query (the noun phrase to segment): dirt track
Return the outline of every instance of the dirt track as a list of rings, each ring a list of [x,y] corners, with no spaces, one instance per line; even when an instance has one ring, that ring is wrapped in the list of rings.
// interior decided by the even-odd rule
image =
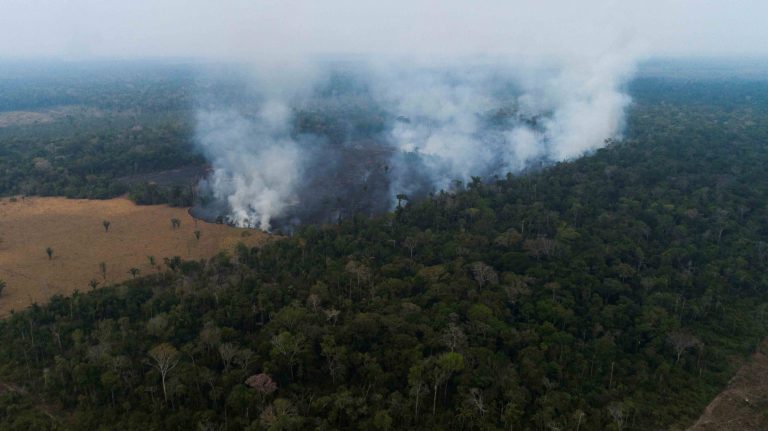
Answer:
[[[130,278],[129,269],[135,266],[144,274],[158,270],[150,266],[147,256],[153,256],[162,267],[163,257],[180,256],[186,259],[196,259],[210,256],[221,250],[231,250],[240,240],[249,246],[267,241],[269,235],[259,231],[233,228],[194,220],[184,208],[173,208],[166,206],[137,206],[125,198],[106,200],[73,200],[62,198],[19,198],[15,203],[4,197],[0,202],[0,279],[6,280],[7,286],[0,296],[0,315],[23,308],[34,302],[43,303],[52,295],[89,290],[89,280],[98,280],[101,284],[112,283]],[[181,228],[171,229],[171,218],[181,219]],[[107,268],[105,281],[100,266],[101,261],[105,263]],[[53,259],[49,259],[46,253],[47,246],[53,248]],[[102,220],[110,220],[109,232],[105,232]],[[199,241],[194,234],[196,230],[200,231]]]

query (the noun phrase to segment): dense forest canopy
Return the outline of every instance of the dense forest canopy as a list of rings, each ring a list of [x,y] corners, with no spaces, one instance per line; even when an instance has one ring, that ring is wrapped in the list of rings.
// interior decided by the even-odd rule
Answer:
[[[199,262],[170,258],[156,275],[67,297],[54,297],[48,305],[35,305],[0,322],[0,428],[17,430],[78,429],[529,429],[636,430],[685,428],[733,374],[735,362],[765,336],[768,194],[764,171],[768,158],[768,82],[753,80],[704,80],[642,76],[630,86],[634,99],[624,139],[581,159],[516,176],[474,181],[419,201],[403,199],[395,211],[375,218],[349,217],[330,225],[310,226],[260,248],[239,247],[237,253]],[[94,121],[73,115],[74,120],[0,129],[0,189],[4,194],[27,193],[106,197],[123,192],[116,177],[204,162],[192,152],[183,108],[167,111],[159,101],[158,113],[115,114]],[[36,170],[14,168],[31,162],[43,165]]]

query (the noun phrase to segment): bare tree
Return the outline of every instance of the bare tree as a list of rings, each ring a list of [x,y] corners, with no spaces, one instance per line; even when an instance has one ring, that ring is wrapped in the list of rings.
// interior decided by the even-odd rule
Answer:
[[[169,374],[179,363],[179,354],[177,349],[169,343],[163,343],[152,348],[148,353],[149,357],[154,361],[153,366],[158,369],[161,376],[162,386],[166,403],[167,399],[166,379]]]
[[[107,264],[104,262],[100,262],[99,265],[100,270],[102,274],[103,279],[106,280],[107,270]]]
[[[487,412],[487,408],[484,404],[484,399],[482,391],[478,388],[471,388],[470,391],[469,396],[467,399],[468,404],[474,409],[479,417],[483,417]]]
[[[419,406],[422,393],[428,391],[425,372],[423,364],[418,364],[413,366],[409,369],[408,380],[410,388],[410,394],[415,398],[415,410],[414,417],[416,422],[418,422],[419,414]]]
[[[496,284],[498,283],[498,276],[495,270],[490,266],[482,262],[474,262],[470,267],[471,271],[475,280],[481,287],[487,283]]]
[[[619,403],[613,403],[608,406],[608,411],[617,427],[618,431],[622,431],[626,423],[626,416],[624,412],[623,406]]]
[[[240,350],[234,344],[230,343],[223,343],[218,346],[218,351],[223,363],[225,370],[228,370],[230,366],[236,357]]]
[[[321,305],[322,301],[319,295],[313,293],[309,295],[306,301],[308,308],[309,308],[315,313],[316,313],[321,309]]]
[[[346,271],[356,277],[356,287],[359,288],[361,283],[367,283],[371,281],[371,276],[372,274],[369,268],[363,264],[353,260],[352,260],[347,263],[345,267]],[[351,291],[350,294],[351,297]]]
[[[234,362],[239,365],[242,371],[247,371],[249,365],[254,356],[254,352],[247,348],[243,348],[238,351],[236,357],[235,355]]]
[[[0,294],[1,296],[4,289],[6,286],[6,282],[4,280],[0,279]]]
[[[445,332],[443,333],[442,338],[443,343],[453,352],[466,344],[466,336],[460,326],[455,323],[451,322]]]
[[[403,245],[409,250],[409,253],[410,259],[413,259],[414,251],[416,247],[417,247],[419,243],[418,239],[409,236],[403,241]]]
[[[111,224],[111,222],[107,220],[103,220],[102,223],[102,224],[105,230],[105,232],[108,232]]]
[[[678,363],[683,353],[690,348],[703,346],[703,344],[697,337],[691,334],[683,332],[676,331],[669,334],[667,338],[669,343],[671,344],[676,354],[676,364]]]
[[[282,356],[285,361],[289,366],[290,373],[292,380],[294,377],[294,367],[296,364],[299,354],[303,351],[305,339],[302,335],[294,335],[289,332],[285,331],[272,337],[271,343],[273,347],[272,353],[276,355]]]
[[[321,348],[321,354],[326,360],[326,364],[333,383],[335,384],[337,376],[338,376],[343,372],[344,368],[342,361],[346,351],[344,347],[339,347],[332,336],[326,334],[323,338],[320,344]]]
[[[576,417],[577,422],[576,431],[579,431],[582,421],[586,414],[581,410],[577,410],[574,414],[575,419]]]
[[[331,322],[334,327],[337,322],[340,311],[333,308],[331,308],[322,311],[325,313],[327,322]]]
[[[541,236],[535,239],[526,240],[523,245],[524,249],[538,260],[543,256],[546,257],[550,257],[556,254],[559,245],[557,241],[543,236]]]
[[[289,418],[297,415],[297,408],[288,400],[279,398],[263,410],[260,416],[260,421],[263,426],[268,429],[277,429],[277,424],[282,421],[285,422],[285,418]]]

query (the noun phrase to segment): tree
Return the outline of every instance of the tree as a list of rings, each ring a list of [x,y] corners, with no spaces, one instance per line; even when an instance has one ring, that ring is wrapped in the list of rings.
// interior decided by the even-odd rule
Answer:
[[[694,347],[698,347],[702,345],[702,343],[698,338],[691,334],[678,331],[668,334],[668,340],[676,354],[676,359],[675,364],[678,363],[683,353],[688,349]]]
[[[239,352],[237,346],[231,343],[223,343],[218,346],[218,351],[223,363],[225,370],[228,370],[231,364],[236,357]]]
[[[443,332],[442,339],[443,342],[450,350],[452,352],[456,351],[459,347],[462,347],[466,344],[467,338],[464,332],[459,325],[453,322],[450,322],[447,329]]]
[[[128,273],[132,275],[132,279],[133,277],[135,279],[136,277],[140,272],[141,271],[137,268],[133,267],[128,270]]]
[[[482,262],[476,262],[471,265],[471,270],[474,278],[480,287],[484,286],[486,283],[497,284],[498,282],[498,276],[495,270],[490,266]]]
[[[419,413],[419,406],[422,393],[428,390],[426,383],[424,364],[423,362],[410,367],[408,375],[408,383],[410,387],[410,393],[414,398],[414,420],[418,423]]]
[[[51,260],[53,255],[54,251],[51,247],[47,247],[45,251],[48,257],[50,261]]]
[[[107,266],[106,262],[100,262],[99,265],[100,271],[104,280],[106,280],[107,270]]]
[[[164,343],[154,347],[148,352],[148,356],[153,360],[152,365],[160,372],[162,384],[165,402],[168,400],[167,395],[166,380],[169,373],[179,364],[179,354],[176,348],[172,345],[168,343]]]
[[[396,195],[397,203],[397,208],[402,208],[402,201],[408,201],[408,198],[406,194],[398,194]]]
[[[164,258],[164,262],[166,266],[170,269],[175,272],[176,271],[180,268],[183,262],[180,256],[174,256],[171,258]]]
[[[105,230],[105,232],[108,232],[111,224],[111,222],[107,220],[103,220],[102,223],[102,224]]]
[[[392,427],[393,419],[386,410],[378,410],[374,416],[373,420],[373,424],[376,429],[384,431],[388,431]]]
[[[200,240],[201,232],[202,231],[196,230],[194,231],[194,235],[197,241],[199,241]]]
[[[181,220],[180,220],[177,218],[171,218],[171,226],[173,230],[180,228],[181,224]]]
[[[464,367],[464,358],[461,354],[454,352],[448,352],[442,354],[436,358],[429,358],[429,362],[428,374],[431,380],[433,388],[433,406],[432,413],[435,414],[436,410],[436,404],[437,394],[439,386],[446,382],[453,373],[462,370]]]
[[[89,287],[93,290],[97,288],[100,283],[100,282],[95,279],[91,279],[89,282]]]
[[[559,245],[557,241],[544,236],[540,236],[535,239],[526,240],[523,245],[523,248],[530,254],[539,259],[543,256],[547,257],[551,257],[557,252]]]
[[[297,410],[290,400],[278,398],[270,405],[265,408],[260,416],[260,420],[265,429],[272,430],[282,430],[301,429],[297,420]]]
[[[344,366],[343,362],[347,354],[346,348],[342,346],[337,346],[335,339],[330,335],[325,335],[320,343],[321,349],[321,354],[326,360],[326,365],[333,382],[335,385],[337,377],[341,375],[344,371]]]
[[[294,335],[289,332],[285,331],[272,337],[271,343],[273,347],[272,350],[272,355],[279,356],[289,365],[290,373],[292,380],[294,377],[294,367],[297,363],[298,355],[304,350],[304,337],[301,335]]]
[[[6,286],[6,282],[4,280],[0,279],[0,296],[1,296],[3,291]]]
[[[586,415],[581,409],[575,411],[573,417],[577,420],[576,429],[575,431],[580,431],[580,428],[582,421]]]
[[[418,238],[409,236],[404,239],[403,244],[409,251],[409,255],[410,259],[413,259],[414,251],[415,249],[419,244]]]
[[[245,384],[254,389],[259,395],[262,403],[266,397],[276,391],[278,387],[276,383],[272,379],[270,376],[264,373],[253,375],[247,378]]]
[[[626,423],[626,415],[624,411],[624,407],[619,403],[613,403],[608,406],[608,411],[613,420],[616,425],[618,431],[622,431]]]

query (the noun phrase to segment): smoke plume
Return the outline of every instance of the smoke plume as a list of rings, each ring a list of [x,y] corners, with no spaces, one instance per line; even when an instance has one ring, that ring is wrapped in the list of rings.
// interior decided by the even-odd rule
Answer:
[[[330,222],[359,213],[370,215],[392,208],[398,193],[416,198],[474,177],[486,178],[520,172],[528,167],[573,158],[595,149],[621,132],[623,113],[631,99],[621,91],[632,70],[633,63],[609,55],[594,61],[519,66],[511,62],[477,60],[411,65],[398,61],[324,61],[313,65],[311,74],[288,65],[241,84],[256,91],[236,93],[236,97],[209,95],[215,102],[197,113],[197,139],[212,162],[213,173],[203,186],[205,200],[199,211],[237,225],[264,229],[289,227],[308,222]],[[301,77],[286,81],[283,76]]]
[[[303,223],[332,222],[358,214],[373,215],[393,208],[400,193],[415,199],[475,178],[487,179],[577,157],[594,150],[621,133],[625,110],[631,101],[624,89],[639,57],[638,43],[609,7],[587,10],[562,6],[547,22],[540,19],[554,9],[527,9],[517,17],[514,31],[501,26],[489,7],[480,18],[465,19],[459,15],[447,14],[439,36],[446,40],[445,45],[415,38],[399,45],[383,43],[380,35],[342,43],[312,27],[306,31],[319,37],[310,41],[296,35],[298,48],[264,55],[240,72],[210,80],[197,114],[197,139],[213,166],[213,173],[201,186],[201,204],[194,210],[197,215],[242,226],[288,231]],[[410,33],[398,28],[390,32],[394,41],[404,41]],[[365,34],[359,23],[348,28],[350,36]],[[328,54],[328,50],[348,51],[351,46],[357,55]],[[395,13],[402,22],[418,20],[385,9],[381,13]],[[467,32],[466,40],[457,37],[451,30]],[[340,36],[332,27],[322,28],[332,36]],[[316,22],[325,23],[321,10]],[[328,42],[320,50],[317,40]]]

